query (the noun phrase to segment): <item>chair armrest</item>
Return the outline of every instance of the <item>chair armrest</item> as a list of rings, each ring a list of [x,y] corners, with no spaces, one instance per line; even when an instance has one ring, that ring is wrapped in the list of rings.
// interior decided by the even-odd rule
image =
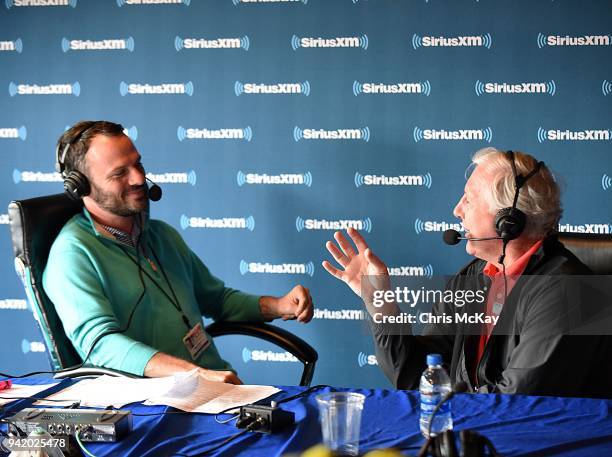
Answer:
[[[315,349],[302,339],[286,330],[266,323],[242,322],[235,322],[219,321],[211,324],[206,327],[207,333],[213,337],[229,335],[242,335],[254,337],[267,341],[276,345],[289,352],[297,358],[304,366],[303,371],[299,386],[309,386],[313,377],[315,365],[319,355]]]

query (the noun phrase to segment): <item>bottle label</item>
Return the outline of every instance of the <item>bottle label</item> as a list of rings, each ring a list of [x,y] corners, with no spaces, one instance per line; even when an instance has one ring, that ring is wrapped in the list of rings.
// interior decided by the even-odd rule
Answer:
[[[431,415],[434,409],[440,401],[443,395],[433,393],[429,394],[420,393],[420,405],[421,413],[425,415]],[[437,414],[442,415],[446,414],[450,412],[450,401],[443,404],[438,411]]]

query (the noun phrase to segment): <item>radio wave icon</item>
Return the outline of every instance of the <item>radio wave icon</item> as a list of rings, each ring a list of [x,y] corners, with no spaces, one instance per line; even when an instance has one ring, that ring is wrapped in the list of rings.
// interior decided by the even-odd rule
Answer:
[[[238,186],[242,187],[245,183],[246,182],[245,175],[240,169],[237,173],[237,178],[236,178]]]
[[[187,229],[190,225],[189,222],[189,218],[185,215],[184,214],[180,216],[180,226],[183,230]]]
[[[484,90],[485,86],[484,83],[479,80],[478,79],[475,83],[475,92],[477,96],[480,96],[484,94]]]
[[[295,142],[296,142],[300,141],[303,137],[303,130],[301,129],[297,126],[294,127],[293,136]]]
[[[537,138],[539,143],[542,143],[547,140],[547,136],[546,132],[542,127],[538,127]]]
[[[419,142],[419,141],[423,140],[423,131],[417,126],[415,126],[413,132],[413,138],[415,142]]]
[[[7,9],[11,9],[13,5],[14,1],[15,0],[5,0],[5,5]]]
[[[242,351],[242,358],[245,363],[250,362],[248,361],[252,360],[252,352],[248,348],[244,347]],[[235,2],[240,1],[238,0],[232,0]]]
[[[124,134],[126,134],[132,141],[136,141],[138,137],[138,131],[136,126],[133,126],[127,129],[124,129]]]
[[[546,42],[547,38],[544,34],[540,33],[538,33],[537,40],[537,44],[540,49],[544,48],[546,46]]]
[[[370,218],[368,217],[362,221],[363,225],[363,230],[364,230],[369,233],[371,233],[372,227],[372,223]]]
[[[243,92],[244,94],[244,86],[240,81],[236,81],[234,87],[234,91],[236,96],[240,96]]]
[[[412,45],[415,50],[420,47],[422,46],[422,37],[418,36],[420,35],[413,34],[412,39]]]
[[[554,96],[556,92],[556,85],[554,80],[552,80],[546,83],[547,93],[551,95],[552,96]]]
[[[188,82],[184,84],[186,94],[191,97],[193,95],[194,91],[194,86],[192,82],[190,81],[188,81]]]
[[[489,143],[491,143],[493,135],[492,130],[490,127],[487,127],[487,128],[483,130],[484,139]]]
[[[23,43],[21,38],[16,39],[14,42],[15,49],[17,53],[21,54],[23,50]]]
[[[303,174],[304,183],[307,187],[311,187],[312,185],[312,175],[310,171],[307,172]]]
[[[186,130],[184,127],[180,126],[178,126],[177,131],[177,137],[180,142],[181,142],[186,139]]]
[[[69,3],[69,4],[72,8],[76,8],[77,4],[77,0],[70,0]]]
[[[305,226],[304,220],[300,217],[298,216],[295,223],[296,229],[299,233],[300,232],[304,230]]]
[[[361,140],[362,138],[365,142],[369,142],[370,140],[370,130],[368,126],[367,126],[364,128],[360,129],[361,135]]]
[[[301,91],[304,95],[309,96],[310,94],[310,84],[308,80],[306,80],[306,81],[300,84],[301,90]]]
[[[252,130],[250,126],[247,126],[247,127],[243,129],[243,135],[244,139],[248,142],[251,142],[253,135]]]
[[[188,183],[193,186],[195,186],[197,182],[197,176],[195,171],[194,170],[190,170],[192,171],[189,171],[187,178]]]
[[[611,188],[612,186],[612,178],[606,174],[604,174],[603,173],[601,182],[603,190],[607,190]]]
[[[22,338],[21,347],[23,354],[26,354],[30,352],[31,350],[31,346],[29,341],[25,339],[23,339]]]
[[[77,80],[76,82],[72,84],[72,91],[75,96],[78,97],[80,96],[81,89],[80,84]]]
[[[14,168],[12,176],[14,183],[17,184],[21,181],[21,173],[19,170],[15,169]]]
[[[360,37],[359,38],[359,44],[363,49],[367,50],[369,45],[369,40],[367,35],[365,34]]]
[[[416,234],[421,234],[424,230],[424,223],[418,218],[416,218],[414,223],[414,227]]]
[[[430,173],[429,172],[424,175],[422,175],[424,186],[426,186],[428,189],[431,188],[432,182],[432,177]]]
[[[306,274],[313,278],[315,270],[314,264],[312,261],[309,261],[305,266],[306,270]]]
[[[10,96],[13,97],[17,94],[17,86],[14,82],[10,82],[9,84],[8,91]]]
[[[355,80],[353,84],[353,93],[356,97],[357,96],[363,92],[363,85],[359,82]]]
[[[240,39],[240,47],[246,51],[248,51],[250,47],[250,40],[248,36],[246,35],[241,38]]]
[[[27,138],[27,129],[25,126],[21,126],[18,130],[18,137],[23,141],[25,141]]]
[[[487,49],[491,49],[492,43],[492,38],[489,32],[484,35],[482,35],[483,43],[485,48],[486,47]]]
[[[364,367],[366,364],[367,366],[367,355],[362,352],[359,352],[357,358],[358,363],[359,367]]]
[[[364,177],[358,172],[356,172],[354,178],[354,182],[356,187],[358,188],[363,185],[364,185]]]
[[[612,93],[612,84],[610,81],[604,80],[603,79],[602,86],[602,92],[605,97],[611,93]]]
[[[174,45],[177,52],[178,52],[183,49],[184,45],[184,41],[181,37],[177,36],[176,36],[174,41]]]
[[[291,46],[294,51],[295,51],[301,46],[300,43],[300,39],[298,36],[294,35],[293,35],[291,39]]]
[[[187,6],[190,6],[191,0],[182,0],[182,3]]]
[[[429,81],[427,80],[425,81],[420,83],[421,87],[421,92],[427,96],[429,96],[431,92],[431,86]]]
[[[241,275],[245,276],[244,275],[249,272],[248,264],[246,261],[242,260],[240,260],[240,264],[239,267]]]
[[[251,215],[246,218],[246,227],[250,232],[254,231],[255,225],[255,221],[253,216]]]
[[[426,265],[428,266],[423,266],[424,275],[428,278],[431,279],[433,276],[433,268],[431,264]]]
[[[126,42],[126,47],[129,52],[133,52],[135,47],[135,43],[134,38],[130,36],[125,40]]]
[[[240,0],[232,0],[232,3],[235,5],[233,6],[237,6],[240,2]]]
[[[121,80],[119,87],[119,91],[121,96],[126,96],[128,93],[128,85],[126,82],[122,81]]]
[[[65,53],[69,51],[70,49],[70,44],[68,39],[64,37],[61,41],[61,47],[63,52]]]
[[[124,6],[124,5],[126,1],[127,0],[116,0],[117,6],[120,7]]]

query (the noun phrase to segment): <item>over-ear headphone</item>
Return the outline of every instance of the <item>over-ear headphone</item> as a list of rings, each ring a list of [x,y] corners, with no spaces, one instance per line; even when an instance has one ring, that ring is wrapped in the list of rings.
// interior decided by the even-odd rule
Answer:
[[[83,126],[81,130],[77,132],[69,142],[67,142],[60,154],[60,144],[58,143],[56,150],[56,170],[62,175],[64,182],[64,188],[66,192],[72,199],[77,201],[89,194],[91,189],[90,184],[86,176],[81,172],[77,170],[66,171],[65,164],[66,155],[72,145],[76,144],[80,140],[84,133],[94,126],[97,122],[91,122]]]
[[[517,208],[517,204],[520,190],[523,185],[533,176],[537,173],[544,164],[541,160],[537,163],[533,170],[524,176],[517,173],[516,165],[514,156],[514,152],[510,150],[505,153],[505,155],[511,163],[515,184],[515,193],[512,206],[500,209],[496,214],[494,223],[497,234],[506,243],[519,237],[524,230],[527,220],[525,213]]]

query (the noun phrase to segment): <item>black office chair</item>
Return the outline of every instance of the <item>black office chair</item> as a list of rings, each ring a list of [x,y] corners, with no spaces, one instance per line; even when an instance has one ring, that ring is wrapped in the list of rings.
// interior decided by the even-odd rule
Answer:
[[[9,205],[8,210],[16,270],[23,283],[28,300],[33,309],[46,345],[52,370],[56,371],[79,365],[82,361],[66,334],[53,305],[43,289],[42,277],[52,243],[65,223],[82,209],[82,204],[72,200],[64,193],[16,201],[12,201]],[[311,346],[300,338],[285,330],[265,323],[237,322],[216,322],[206,327],[207,332],[213,337],[234,334],[256,337],[275,344],[295,356],[304,365],[299,386],[309,386],[313,376],[318,354]],[[76,372],[62,373],[67,376],[77,376],[106,374],[117,375],[124,374],[98,367],[87,367]]]
[[[612,275],[612,234],[596,234],[574,233],[563,233],[559,235],[559,239],[565,246],[569,250],[575,255],[597,275]]]

